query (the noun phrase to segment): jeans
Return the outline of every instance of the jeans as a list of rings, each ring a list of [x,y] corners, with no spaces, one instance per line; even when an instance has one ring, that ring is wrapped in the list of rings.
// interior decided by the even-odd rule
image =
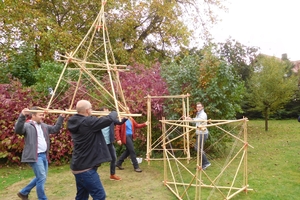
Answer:
[[[126,149],[122,154],[117,162],[117,165],[120,166],[121,166],[125,159],[130,155],[131,160],[134,168],[135,169],[139,168],[139,166],[136,158],[136,154],[134,149],[133,138],[132,140],[132,135],[126,135],[126,145],[125,143]]]
[[[107,146],[108,148],[112,159],[110,163],[110,175],[114,175],[115,174],[116,162],[116,153],[115,148],[113,144],[114,143],[109,143],[111,144],[107,144]]]
[[[106,196],[106,194],[102,184],[100,180],[100,178],[97,172],[97,168],[93,168],[89,170],[78,174],[74,174],[76,182],[77,192],[75,199],[76,200],[88,200],[89,196],[89,194],[92,196],[93,200],[105,200]]]
[[[32,162],[28,164],[32,167],[32,168],[34,172],[35,176],[28,185],[21,190],[20,193],[24,195],[28,195],[30,193],[31,189],[35,187],[36,185],[36,189],[37,195],[39,200],[47,200],[47,198],[45,194],[44,187],[45,184],[48,171],[48,164],[47,157],[46,153],[39,153],[38,156],[37,162]]]
[[[204,144],[208,137],[208,134],[201,134],[197,135],[195,146],[195,150],[198,151],[198,141],[200,145],[199,144],[200,148],[199,151],[201,151],[202,155],[202,167],[203,167],[209,164],[210,162],[208,161],[204,151],[203,152],[203,148]],[[203,141],[203,147],[202,144],[202,139]]]

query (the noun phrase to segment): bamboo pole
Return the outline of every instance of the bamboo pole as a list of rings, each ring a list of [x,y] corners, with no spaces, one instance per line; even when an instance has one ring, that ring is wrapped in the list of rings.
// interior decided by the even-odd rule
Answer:
[[[77,114],[77,111],[71,110],[66,110],[50,109],[45,109],[43,110],[28,110],[29,112],[36,113],[43,113],[60,114]],[[101,116],[105,116],[109,114],[111,112],[99,111],[92,111],[92,115]],[[124,113],[120,113],[120,116],[125,117],[138,117],[143,115],[141,114],[136,114]]]
[[[118,102],[116,97],[115,90],[112,78],[111,72],[110,69],[109,71],[110,67],[108,63],[109,63],[107,52],[106,40],[105,33],[106,33],[105,29],[107,29],[104,15],[104,6],[102,6],[103,8],[103,16],[102,20],[103,24],[102,31],[104,43],[105,57],[107,69],[107,73],[109,74],[109,79],[111,86],[112,93],[116,108],[116,110],[119,114],[119,109]],[[119,116],[119,120],[121,121],[121,119]]]
[[[164,139],[163,140],[162,149],[163,147],[163,153],[164,169],[164,183],[166,182],[168,178],[167,175],[167,171],[168,173],[167,168],[167,162],[166,157],[167,151],[166,153],[167,149],[166,151],[165,137],[166,139],[165,134],[166,128],[164,123],[162,123],[162,134]]]
[[[187,152],[187,136],[183,136],[183,144],[184,148],[183,146],[184,150],[184,153],[186,156]],[[185,107],[185,102],[183,97],[182,99],[182,116],[185,116],[185,112],[186,108]],[[185,133],[185,128],[183,128],[183,133]]]
[[[78,79],[75,90],[73,96],[71,103],[69,107],[69,109],[72,109],[74,103],[75,97],[77,93],[78,89],[81,79],[82,75],[82,71],[80,70],[79,78]]]
[[[247,123],[246,119],[243,124],[244,136],[244,141],[246,145],[245,146],[245,150],[244,148],[245,153],[244,164],[244,186],[246,187],[248,186],[248,172],[247,168],[248,164],[248,146],[247,131],[247,125],[246,121]],[[247,187],[246,190],[245,191],[247,194]]]
[[[152,139],[151,129],[152,131],[151,123],[152,119],[151,118],[151,98],[147,98],[147,120],[149,123],[149,125],[147,127],[147,150],[146,157],[148,161],[148,165],[150,165],[150,160],[151,152],[150,145],[152,142],[151,137]]]
[[[190,95],[185,95],[181,94],[183,95],[174,95],[160,96],[151,96],[148,98],[184,98],[189,96]],[[143,98],[147,98],[149,97],[145,97]]]
[[[237,137],[229,132],[218,126],[215,126],[218,128],[231,136],[236,139],[245,144],[245,141]],[[248,144],[251,148],[255,148],[249,144]]]
[[[238,174],[238,172],[241,167],[243,160],[244,162],[245,151],[243,151],[243,154],[238,166],[235,174],[230,187],[231,187],[228,192],[227,198],[229,196],[233,186],[236,180],[236,178]]]
[[[187,139],[187,162],[188,164],[191,158],[190,153],[190,134],[189,134],[186,135]],[[189,113],[189,96],[190,96],[187,92],[186,103],[186,107],[185,105],[186,109],[186,112],[184,113],[185,115],[183,116],[187,116]],[[191,132],[190,131],[188,127],[185,129],[187,133]],[[188,125],[188,122],[186,122],[186,125]]]
[[[49,102],[48,103],[47,109],[48,108],[49,108],[51,104],[56,93],[58,87],[61,81],[63,75],[66,69],[67,65],[68,64],[65,64],[63,70],[61,74],[54,90],[52,94]]]

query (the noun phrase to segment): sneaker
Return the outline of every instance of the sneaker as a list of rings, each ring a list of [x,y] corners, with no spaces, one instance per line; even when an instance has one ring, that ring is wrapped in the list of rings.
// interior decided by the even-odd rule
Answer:
[[[203,166],[203,170],[206,170],[210,165],[211,167],[211,163],[209,163]]]
[[[117,180],[117,181],[121,180],[121,178],[115,175],[111,175],[110,178],[110,180]]]
[[[23,200],[28,200],[28,195],[23,195],[23,194],[19,192],[18,191],[17,196]]]
[[[143,171],[139,168],[134,169],[135,172],[141,172]]]
[[[124,170],[124,168],[122,166],[118,165],[115,166],[120,170]]]

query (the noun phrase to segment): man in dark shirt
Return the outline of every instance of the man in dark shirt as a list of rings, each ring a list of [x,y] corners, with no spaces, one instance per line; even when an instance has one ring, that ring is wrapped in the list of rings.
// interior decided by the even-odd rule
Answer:
[[[76,106],[77,114],[74,115],[68,120],[67,127],[71,134],[74,144],[71,165],[71,169],[75,177],[77,190],[76,200],[88,200],[90,194],[93,199],[103,200],[106,198],[106,194],[99,177],[97,170],[101,163],[111,161],[111,157],[104,138],[101,130],[108,126],[115,121],[117,117],[117,113],[113,111],[108,116],[97,118],[99,117],[91,116],[92,112],[92,106],[90,102],[86,100],[79,100]]]

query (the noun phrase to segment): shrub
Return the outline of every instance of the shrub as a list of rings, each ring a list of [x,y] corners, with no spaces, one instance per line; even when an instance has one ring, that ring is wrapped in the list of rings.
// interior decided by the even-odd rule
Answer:
[[[11,84],[0,84],[0,110],[1,114],[0,121],[0,125],[2,130],[0,136],[0,159],[7,163],[12,163],[21,164],[21,158],[22,152],[24,145],[24,141],[23,136],[18,135],[14,131],[14,126],[17,119],[21,111],[25,108],[29,108],[36,105],[44,108],[48,99],[42,95],[26,87],[23,88],[21,83],[17,80],[11,80]],[[60,164],[65,161],[65,162],[69,161],[72,149],[72,143],[71,139],[70,134],[66,129],[65,123],[62,129],[61,129],[59,134],[50,135],[51,146],[50,147],[50,161],[52,161],[56,164]],[[44,120],[45,123],[49,124],[53,124],[56,122],[58,115],[56,114],[47,114]],[[62,107],[67,104],[63,103],[56,107]]]

